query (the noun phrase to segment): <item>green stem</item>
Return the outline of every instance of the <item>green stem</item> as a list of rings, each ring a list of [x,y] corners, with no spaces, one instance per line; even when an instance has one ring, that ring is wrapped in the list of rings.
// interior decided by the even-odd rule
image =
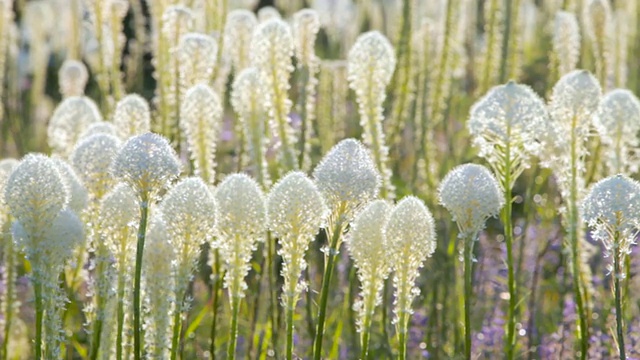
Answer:
[[[504,182],[503,185],[506,203],[502,211],[502,218],[504,225],[505,239],[507,254],[508,280],[509,298],[508,320],[505,345],[506,358],[510,360],[514,359],[514,354],[516,345],[515,330],[516,321],[515,316],[517,297],[515,282],[513,255],[513,239],[512,208],[512,194],[511,190],[513,178],[512,177],[511,151],[510,142],[507,141],[506,145],[505,154]],[[510,138],[511,132],[511,127],[507,125],[507,138]]]
[[[179,302],[174,315],[173,332],[171,350],[171,360],[176,360],[179,346],[180,335],[182,326],[181,315],[181,305],[180,307],[181,302]],[[178,299],[180,295],[176,294],[176,299]]]
[[[404,308],[404,304],[409,294],[405,292],[408,280],[408,273],[407,264],[404,264],[401,269],[397,270],[399,279],[398,286],[399,291],[396,302],[399,307],[399,316],[397,324],[398,342],[398,360],[406,360],[406,349],[407,341],[406,337],[408,324],[407,312]]]
[[[588,345],[588,330],[587,319],[583,302],[583,298],[582,283],[580,277],[580,273],[578,243],[578,199],[577,179],[578,175],[577,162],[578,162],[577,141],[575,131],[576,124],[578,120],[576,115],[572,119],[572,127],[570,148],[571,164],[570,204],[569,234],[570,238],[572,262],[573,283],[576,300],[576,304],[579,317],[578,323],[580,339],[581,360],[585,360],[587,355]]]
[[[329,289],[333,271],[335,267],[335,260],[338,250],[338,246],[342,231],[342,222],[338,221],[331,236],[330,246],[328,250],[328,257],[323,277],[320,304],[318,314],[318,320],[314,345],[313,360],[320,360],[322,355],[322,342],[324,334],[324,329]]]
[[[40,360],[42,353],[42,334],[43,316],[44,308],[43,310],[42,289],[42,285],[39,280],[34,281],[35,305],[36,318],[35,351],[35,359]]]
[[[365,307],[365,313],[364,318],[362,323],[361,350],[361,355],[360,360],[366,360],[368,356],[369,344],[372,319],[372,315],[374,310],[375,304],[377,287],[376,286],[378,276],[376,267],[372,272],[371,277],[369,281],[369,287]]]
[[[5,360],[9,359],[8,350],[8,345],[10,341],[11,327],[14,305],[15,265],[15,258],[16,256],[14,247],[12,242],[13,240],[7,236],[4,236],[5,245],[5,275],[4,273],[6,290],[4,295],[5,301],[5,306],[4,332],[4,341],[2,347],[2,359]]]
[[[96,360],[98,356],[101,341],[101,337],[102,329],[103,322],[101,318],[101,314],[100,313],[104,310],[98,309],[98,318],[96,319],[94,324],[90,357],[91,360]]]
[[[272,329],[271,333],[274,351],[278,346],[278,326],[280,317],[279,308],[277,301],[277,295],[276,282],[277,276],[276,267],[274,262],[276,257],[275,250],[275,240],[269,231],[267,238],[267,273],[269,284],[270,308],[270,318]]]
[[[237,341],[238,327],[238,318],[240,303],[241,298],[233,296],[231,303],[232,319],[230,331],[231,331],[230,338],[228,346],[227,357],[228,360],[235,360],[235,354]]]
[[[116,360],[122,360],[123,356],[123,351],[122,343],[123,339],[124,317],[124,304],[125,282],[125,276],[122,270],[118,274],[117,305],[117,323],[116,346]],[[122,260],[120,263],[121,264],[125,263]],[[124,252],[122,255],[124,256]]]
[[[464,255],[464,277],[465,281],[464,286],[464,291],[465,295],[464,300],[464,312],[465,334],[465,359],[470,360],[471,358],[471,347],[472,343],[471,334],[471,314],[472,284],[472,273],[473,251],[474,242],[477,235],[476,233],[469,238],[464,239],[465,244]]]
[[[616,317],[617,333],[617,339],[619,351],[620,359],[625,360],[626,358],[624,342],[623,323],[622,314],[620,281],[621,273],[621,261],[620,257],[619,244],[619,234],[620,233],[616,232],[614,242],[616,245],[614,248],[614,273],[613,271],[615,294]]]
[[[504,83],[507,79],[508,73],[508,69],[509,49],[511,32],[512,20],[512,0],[505,0],[505,26],[503,34],[501,61],[499,81],[500,83]]]
[[[293,318],[295,303],[289,299],[289,303],[287,305],[287,313],[286,317],[287,327],[286,353],[286,360],[293,360],[293,332],[294,334]],[[292,298],[294,297],[289,297]]]
[[[139,228],[136,255],[134,291],[134,302],[133,306],[134,314],[134,356],[135,360],[142,360],[142,340],[141,297],[141,279],[143,254],[147,225],[149,193],[144,193],[141,200],[140,207],[141,216]]]
[[[210,346],[210,353],[211,359],[216,359],[216,349],[215,344],[217,328],[218,311],[221,288],[220,262],[219,253],[218,249],[214,249],[214,264],[213,269],[214,273],[212,274],[213,280],[212,279],[213,285],[213,303],[212,307],[213,317],[211,329]]]

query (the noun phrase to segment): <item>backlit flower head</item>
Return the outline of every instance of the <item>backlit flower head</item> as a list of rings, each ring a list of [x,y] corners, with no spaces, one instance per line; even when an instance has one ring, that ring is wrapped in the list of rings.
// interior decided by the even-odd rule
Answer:
[[[54,161],[42,154],[30,154],[25,156],[12,172],[7,182],[4,193],[5,201],[13,217],[19,221],[28,235],[38,237],[46,232],[62,209],[68,205],[70,196],[69,191]]]
[[[181,118],[180,125],[186,137],[189,152],[195,168],[195,175],[200,176],[209,184],[215,183],[215,173],[216,163],[215,159],[217,143],[222,122],[222,118],[223,108],[220,99],[210,86],[201,83],[194,86],[188,90],[181,105]]]
[[[186,33],[181,37],[177,50],[179,62],[180,80],[181,86],[186,89],[200,83],[207,84],[212,80],[217,58],[218,46],[214,38],[205,34],[197,33]]]
[[[69,191],[70,199],[68,207],[77,214],[80,214],[85,208],[88,201],[88,191],[74,169],[69,163],[58,157],[55,157],[51,160],[55,163],[65,185]]]
[[[215,199],[217,206],[217,241],[215,245],[219,247],[221,258],[225,260],[226,275],[224,281],[224,286],[229,289],[230,297],[243,298],[247,287],[244,279],[248,272],[250,267],[249,263],[258,241],[264,241],[266,234],[266,211],[264,195],[255,181],[245,174],[233,174],[226,177],[215,191]]]
[[[303,9],[293,14],[293,30],[295,50],[298,61],[307,66],[314,66],[317,61],[314,48],[317,35],[320,29],[320,22],[318,14],[315,10],[309,9]]]
[[[119,136],[124,139],[149,132],[151,118],[149,106],[148,102],[142,97],[136,94],[128,94],[119,101],[116,105],[113,117],[113,123],[117,128]]]
[[[115,177],[129,185],[135,191],[139,198],[143,200],[147,199],[149,195],[154,195],[180,175],[180,163],[175,152],[171,147],[168,141],[162,136],[152,133],[146,133],[131,138],[125,142],[116,156],[112,164],[112,170]]]
[[[232,64],[234,68],[234,72],[237,73],[250,66],[250,51],[252,34],[258,23],[257,19],[254,13],[250,11],[242,9],[237,9],[229,12],[225,25],[224,32],[224,43],[229,51]]]
[[[89,75],[86,67],[82,62],[71,59],[65,60],[60,69],[58,74],[59,80],[60,93],[65,97],[76,96],[82,96],[89,77]]]
[[[380,176],[372,159],[367,149],[363,147],[361,143],[353,139],[345,139],[333,147],[324,157],[314,170],[313,176],[331,212],[331,217],[345,216],[348,222],[362,206],[377,197],[381,181]]]
[[[8,212],[9,210],[5,202],[4,195],[4,191],[9,177],[15,168],[19,163],[19,161],[14,159],[9,158],[7,159],[0,160],[0,228],[4,225],[8,219]]]
[[[497,216],[505,203],[504,196],[498,182],[490,171],[483,166],[474,164],[465,164],[456,167],[446,175],[439,188],[439,202],[450,212],[460,231],[462,236],[471,236],[483,229],[486,221],[490,217]]]
[[[514,182],[523,170],[529,166],[531,156],[538,155],[540,148],[539,133],[545,128],[548,116],[544,102],[532,89],[525,85],[510,82],[504,85],[495,86],[483,97],[472,106],[467,126],[473,138],[473,143],[479,150],[479,155],[488,160],[501,180],[506,176],[499,171],[504,165],[504,152],[507,146],[510,150],[511,174],[511,183],[501,185],[511,188]]]
[[[580,40],[581,42],[580,31],[576,16],[572,12],[558,11],[555,16],[553,32],[553,50],[557,58],[559,75],[563,75],[575,69],[580,53]]]
[[[100,199],[115,183],[114,176],[111,171],[111,165],[121,146],[121,141],[115,136],[103,134],[95,134],[81,141],[76,147],[71,155],[71,162],[78,175],[93,198]]]
[[[640,183],[624,175],[616,175],[601,180],[592,186],[581,205],[584,219],[593,230],[592,234],[593,238],[600,241],[604,244],[607,254],[617,250],[622,254],[629,254],[630,246],[635,243],[636,236],[640,227]]]
[[[79,136],[78,142],[79,142],[93,135],[100,134],[104,134],[114,136],[118,136],[118,131],[113,123],[105,121],[101,121],[99,122],[95,122],[88,126],[84,132]]]
[[[282,19],[282,17],[278,10],[275,7],[271,6],[264,6],[258,10],[257,17],[260,23],[263,23],[273,19],[277,19],[278,20]]]
[[[380,101],[384,100],[386,87],[390,81],[395,69],[396,62],[395,53],[393,47],[387,38],[378,31],[370,31],[359,36],[355,43],[349,52],[348,59],[348,78],[352,89],[354,89],[359,96],[363,96],[366,91],[375,90],[376,100]]]
[[[628,173],[635,172],[639,169],[637,163],[638,155],[635,150],[639,145],[637,134],[640,129],[640,101],[631,91],[623,89],[616,89],[609,92],[603,97],[597,116],[599,125],[601,125],[602,137],[602,141],[607,145],[606,150],[607,161],[605,163],[610,173]]]
[[[57,106],[49,122],[47,132],[49,145],[53,151],[63,157],[67,157],[82,134],[91,123],[102,121],[102,117],[98,108],[94,102],[87,97],[81,96],[74,96],[65,99]]]
[[[102,199],[100,203],[99,214],[99,228],[109,250],[117,260],[116,265],[120,271],[129,271],[134,262],[136,247],[137,233],[140,214],[140,211],[136,195],[132,189],[123,183],[118,183],[115,187],[108,192]],[[125,260],[124,264],[119,261],[121,258]]]

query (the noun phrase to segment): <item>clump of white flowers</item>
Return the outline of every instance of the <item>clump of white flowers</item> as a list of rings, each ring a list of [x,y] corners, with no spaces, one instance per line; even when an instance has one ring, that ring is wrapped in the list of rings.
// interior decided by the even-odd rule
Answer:
[[[372,151],[376,165],[382,176],[381,196],[385,198],[394,198],[394,188],[391,182],[391,171],[388,164],[388,148],[385,142],[385,135],[382,128],[382,122],[384,118],[382,105],[386,97],[386,89],[395,70],[396,62],[394,50],[388,39],[378,31],[371,31],[359,36],[348,55],[348,78],[350,87],[355,91],[360,115],[360,123],[363,128],[363,141]]]
[[[600,131],[602,136],[602,140],[606,145],[605,155],[606,157],[605,165],[609,174],[630,174],[638,171],[638,155],[636,150],[640,144],[636,135],[640,129],[640,101],[631,91],[623,89],[616,89],[607,93],[602,99],[598,113],[597,112],[598,123],[601,127]]]
[[[98,201],[115,185],[115,180],[111,170],[112,163],[121,146],[121,141],[116,137],[112,135],[102,134],[95,134],[83,140],[77,144],[71,155],[71,162],[80,178],[87,189],[92,199]]]
[[[294,145],[296,141],[292,126],[289,121],[288,116],[293,103],[288,99],[289,79],[293,71],[292,58],[294,51],[294,42],[290,27],[286,22],[278,19],[272,19],[260,24],[254,32],[252,40],[251,49],[254,54],[253,65],[261,71],[266,80],[263,95],[266,99],[272,133],[277,136],[279,143],[279,156],[285,170],[292,170],[297,168],[298,164]]]
[[[18,312],[18,308],[20,304],[16,295],[15,287],[15,283],[17,276],[17,264],[19,252],[11,238],[11,236],[6,230],[10,228],[11,222],[11,218],[9,214],[9,209],[4,199],[4,190],[8,179],[12,171],[19,163],[16,159],[8,159],[0,160],[0,228],[2,231],[0,248],[2,251],[2,258],[3,269],[0,280],[4,287],[4,291],[0,294],[0,308],[4,315],[0,322],[0,330],[7,350],[9,342],[13,342],[10,338],[14,314]]]
[[[79,136],[78,142],[79,142],[93,135],[100,134],[104,134],[113,136],[118,137],[118,131],[112,122],[104,121],[98,121],[100,122],[95,122],[88,126],[83,133]]]
[[[38,154],[29,154],[15,167],[8,180],[3,195],[12,217],[16,220],[12,226],[12,235],[17,246],[24,251],[32,266],[32,277],[35,295],[36,323],[35,355],[37,359],[43,358],[59,358],[59,345],[63,338],[59,309],[66,299],[60,291],[58,277],[66,260],[73,254],[73,250],[83,239],[83,226],[75,214],[66,208],[70,197],[69,192],[54,162],[46,156]]]
[[[179,61],[179,71],[181,91],[183,92],[195,85],[202,83],[207,84],[212,80],[217,58],[218,46],[214,38],[205,34],[197,33],[187,33],[181,37],[177,50]]]
[[[270,179],[266,160],[267,144],[268,142],[264,135],[266,131],[266,124],[267,110],[262,101],[263,96],[262,92],[266,84],[266,80],[263,74],[256,67],[252,67],[242,70],[235,78],[232,87],[230,101],[234,110],[238,115],[240,133],[244,140],[244,147],[248,153],[251,164],[251,170],[258,182],[265,188],[270,185]],[[241,157],[240,164],[245,162]]]
[[[516,179],[530,164],[532,156],[537,155],[540,149],[539,132],[546,126],[547,114],[544,102],[532,89],[525,85],[510,82],[504,85],[500,85],[493,88],[472,106],[467,124],[469,131],[473,138],[473,143],[480,150],[479,155],[488,161],[504,188],[512,188]],[[507,168],[505,162],[509,163]]]
[[[124,143],[112,163],[112,169],[114,176],[129,185],[143,201],[148,201],[150,195],[155,195],[180,174],[180,164],[175,152],[165,137],[152,133],[146,133],[131,138]]]
[[[617,333],[617,344],[621,359],[626,359],[625,354],[621,289],[619,281],[625,277],[623,258],[631,253],[630,247],[635,244],[640,227],[640,183],[623,175],[619,174],[604,179],[593,185],[582,203],[582,210],[585,222],[593,229],[592,234],[593,238],[602,242],[605,248],[605,256],[612,255],[613,261],[608,267],[613,276],[616,311]]]
[[[65,158],[69,156],[80,136],[91,123],[102,121],[102,116],[96,104],[90,98],[82,96],[73,96],[65,99],[57,106],[51,118],[47,129],[48,143],[54,153],[59,155]]]
[[[57,157],[51,158],[56,165],[65,185],[69,192],[70,197],[68,207],[78,214],[81,214],[88,204],[89,195],[87,189],[84,185],[74,169],[69,163]]]
[[[240,302],[244,298],[247,287],[245,278],[249,271],[251,257],[257,246],[257,242],[266,240],[266,211],[264,195],[255,181],[245,174],[233,174],[226,177],[218,187],[215,193],[215,198],[217,206],[217,240],[214,246],[218,247],[226,272],[224,279],[224,287],[228,289],[232,315],[231,334],[227,354],[227,359],[234,359],[237,336],[237,324]]]
[[[224,43],[228,45],[228,49],[230,53],[230,58],[235,74],[239,74],[244,69],[250,66],[251,38],[254,30],[258,23],[257,19],[254,13],[250,11],[241,9],[237,9],[229,12],[226,21],[224,31]]]
[[[391,260],[394,273],[393,280],[395,291],[394,311],[395,317],[393,321],[396,326],[399,342],[399,359],[406,359],[406,343],[410,316],[413,312],[412,303],[415,298],[420,293],[420,289],[416,287],[415,282],[419,275],[419,270],[423,265],[426,258],[431,256],[437,247],[434,221],[430,212],[421,200],[413,196],[407,196],[397,203],[393,209],[383,230],[389,245],[388,255]]]
[[[287,358],[291,358],[293,347],[293,316],[298,299],[301,293],[306,290],[307,284],[299,279],[306,266],[305,255],[310,243],[318,232],[326,217],[328,211],[321,194],[314,183],[303,172],[291,172],[274,185],[267,198],[267,218],[270,229],[277,238],[281,246],[277,253],[283,258],[282,275],[284,279],[282,303],[287,312]]]
[[[118,134],[122,139],[127,139],[130,137],[143,134],[150,131],[151,116],[148,102],[142,97],[136,94],[129,94],[122,98],[116,105],[113,117],[113,125],[117,128]]]
[[[580,31],[576,15],[570,12],[562,11],[558,11],[555,16],[553,31],[553,45],[554,59],[557,64],[557,73],[561,76],[575,69],[580,55],[580,40],[581,42]]]
[[[194,165],[195,175],[199,176],[207,183],[212,185],[215,181],[215,172],[216,164],[215,159],[218,136],[221,126],[221,121],[223,109],[220,99],[210,86],[201,83],[194,86],[188,90],[181,105],[181,118],[180,125],[186,137],[189,152]]]
[[[358,314],[357,324],[358,330],[361,334],[361,343],[362,349],[361,358],[366,358],[368,351],[370,331],[372,321],[376,307],[382,302],[382,291],[386,280],[391,270],[391,259],[388,255],[390,245],[383,230],[387,222],[392,209],[391,205],[385,200],[375,200],[367,205],[357,216],[353,222],[347,244],[350,255],[354,262],[361,285],[360,299],[353,305]]]
[[[85,65],[79,61],[71,59],[66,59],[58,71],[60,92],[63,97],[80,96],[84,94],[85,87],[88,81],[89,77],[88,71]]]
[[[504,196],[497,180],[486,167],[474,164],[465,164],[456,167],[448,173],[440,184],[439,193],[439,202],[450,212],[460,231],[460,237],[465,238],[473,236],[483,229],[487,219],[498,215],[505,203]]]

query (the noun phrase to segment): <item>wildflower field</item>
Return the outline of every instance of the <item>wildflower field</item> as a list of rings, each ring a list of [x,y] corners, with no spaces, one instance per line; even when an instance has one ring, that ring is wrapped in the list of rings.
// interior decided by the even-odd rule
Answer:
[[[640,251],[636,245],[640,223],[640,79],[640,0],[0,0],[0,360],[45,359],[259,359],[640,359]]]

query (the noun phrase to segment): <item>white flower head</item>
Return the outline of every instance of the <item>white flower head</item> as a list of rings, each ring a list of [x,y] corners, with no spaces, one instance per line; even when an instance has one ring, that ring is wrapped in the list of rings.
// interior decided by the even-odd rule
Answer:
[[[470,236],[482,230],[488,218],[498,215],[505,202],[501,187],[491,172],[484,166],[473,164],[465,164],[456,167],[445,176],[439,188],[439,201],[451,214],[460,229],[461,235]]]
[[[359,95],[363,94],[371,88],[375,89],[378,96],[384,98],[384,90],[390,81],[395,69],[396,63],[395,51],[388,39],[378,31],[370,31],[359,36],[350,51],[348,57],[348,78],[350,85]]]
[[[124,139],[149,132],[151,118],[149,106],[148,102],[142,97],[136,94],[128,94],[119,101],[116,105],[113,117],[113,125],[117,128],[119,136]]]
[[[635,150],[639,145],[637,135],[640,130],[640,102],[636,96],[630,91],[625,89],[616,89],[607,93],[603,98],[597,115],[598,123],[601,127],[602,142],[607,145],[606,150],[607,160],[605,164],[611,173],[628,173],[637,171],[638,154]]]
[[[314,170],[313,176],[329,207],[332,217],[343,215],[350,221],[356,211],[378,196],[381,180],[380,175],[367,149],[358,141],[354,139],[345,139],[333,147],[324,157]]]
[[[86,206],[88,201],[88,191],[74,169],[69,163],[58,157],[54,157],[52,160],[54,161],[65,185],[69,191],[70,199],[68,207],[77,214],[80,214]]]
[[[144,199],[150,195],[154,195],[163,188],[167,186],[173,179],[177,178],[180,172],[180,163],[175,152],[171,147],[167,139],[159,135],[152,133],[147,133],[130,138],[125,142],[116,156],[112,164],[112,170],[116,178],[128,184],[131,188],[135,190],[140,199]]]
[[[93,135],[100,134],[104,134],[113,136],[118,137],[118,131],[113,123],[105,121],[98,121],[100,122],[95,122],[88,126],[83,133],[79,136],[78,143],[85,139]]]
[[[63,97],[80,96],[84,94],[84,90],[88,80],[89,76],[86,66],[82,62],[72,59],[68,59],[63,62],[58,74],[60,91]]]
[[[187,88],[200,83],[206,84],[210,82],[213,76],[217,58],[218,46],[214,38],[205,34],[197,33],[186,33],[181,38],[177,50],[179,62],[181,82],[184,87]]]
[[[608,253],[618,250],[622,255],[630,252],[630,245],[635,243],[635,238],[640,227],[640,183],[624,175],[616,175],[601,180],[592,186],[581,205],[584,220],[593,229],[592,236],[596,239],[602,241]]]
[[[229,12],[225,25],[224,32],[224,44],[230,54],[230,58],[235,72],[238,73],[249,66],[250,58],[250,50],[252,34],[258,23],[257,19],[254,13],[250,11],[242,9],[237,9]]]
[[[36,236],[47,231],[60,211],[68,205],[70,196],[69,191],[54,161],[42,154],[29,154],[17,165],[9,177],[4,192],[5,201],[13,217],[20,221],[21,225],[30,236]]]
[[[92,197],[99,199],[115,184],[115,179],[111,171],[111,165],[121,146],[121,141],[115,136],[104,134],[95,134],[81,141],[75,148],[71,156],[71,162],[77,173]]]
[[[563,75],[575,69],[578,60],[580,55],[580,31],[577,20],[576,15],[570,12],[562,11],[558,11],[555,16],[553,32],[553,49],[557,57],[559,74]]]
[[[67,157],[82,134],[91,123],[102,121],[102,117],[96,104],[90,98],[83,96],[74,96],[65,99],[57,106],[50,120],[47,131],[49,145],[55,153],[59,154],[64,157]]]
[[[551,118],[556,122],[564,122],[569,123],[573,117],[577,118],[585,129],[592,125],[591,120],[598,110],[601,96],[601,87],[596,78],[586,70],[574,70],[560,78],[553,88],[549,108]]]
[[[317,60],[314,50],[316,38],[320,28],[320,22],[318,13],[314,10],[310,9],[303,9],[293,14],[293,31],[296,56],[300,62],[306,66],[313,66]]]

